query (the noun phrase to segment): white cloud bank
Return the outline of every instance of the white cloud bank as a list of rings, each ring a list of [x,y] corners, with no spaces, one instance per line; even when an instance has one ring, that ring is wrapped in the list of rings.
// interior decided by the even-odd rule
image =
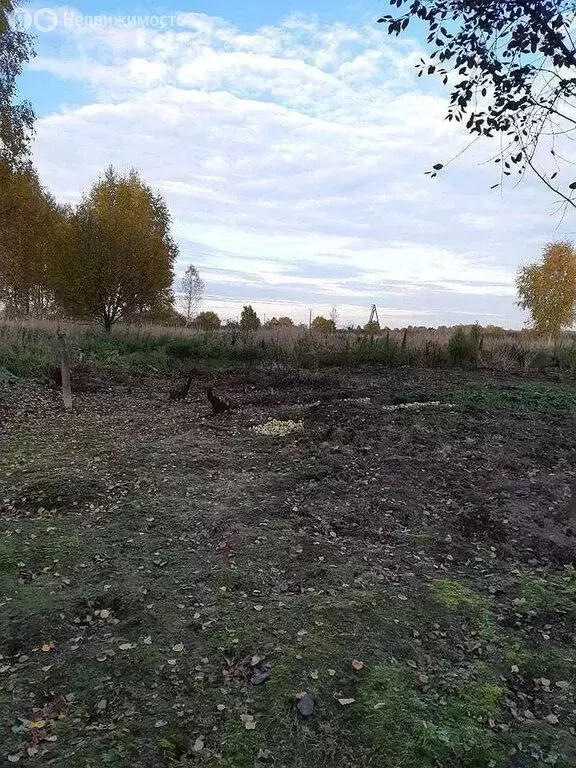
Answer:
[[[474,320],[519,326],[522,317],[514,306],[514,272],[519,264],[536,255],[544,240],[558,236],[550,199],[540,189],[528,185],[500,196],[487,190],[492,180],[475,153],[468,153],[442,177],[431,182],[423,175],[433,162],[448,160],[467,140],[444,119],[446,95],[414,76],[413,64],[420,54],[416,42],[390,40],[382,27],[323,26],[312,18],[294,16],[252,33],[237,30],[223,20],[193,13],[179,17],[179,26],[164,30],[125,28],[58,27],[55,32],[39,36],[33,69],[86,87],[86,105],[70,110],[55,110],[39,122],[36,151],[40,173],[58,198],[75,201],[107,164],[137,167],[149,183],[162,190],[172,211],[182,256],[181,268],[194,261],[205,275],[209,297],[205,303],[232,317],[248,302],[267,314],[290,314],[299,320],[339,304],[342,322],[365,322],[371,302],[378,303],[381,321],[391,325],[451,323]]]

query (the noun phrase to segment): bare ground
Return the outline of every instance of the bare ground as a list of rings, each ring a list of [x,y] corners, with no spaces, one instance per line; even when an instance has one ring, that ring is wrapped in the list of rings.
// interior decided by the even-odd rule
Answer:
[[[327,372],[314,375],[235,373],[220,376],[215,388],[234,402],[234,410],[211,418],[200,375],[186,401],[168,402],[168,381],[154,378],[110,382],[75,396],[75,413],[64,415],[58,393],[36,383],[11,388],[0,403],[0,630],[0,720],[6,761],[63,766],[147,765],[292,766],[571,766],[576,760],[574,685],[576,580],[572,566],[576,544],[576,521],[570,518],[568,494],[574,476],[576,391],[573,386],[481,373],[403,369],[398,371]],[[304,431],[281,437],[263,437],[249,428],[272,419],[303,421]],[[314,713],[304,717],[296,708],[303,692],[313,697]],[[390,410],[387,405],[440,400],[441,406]]]

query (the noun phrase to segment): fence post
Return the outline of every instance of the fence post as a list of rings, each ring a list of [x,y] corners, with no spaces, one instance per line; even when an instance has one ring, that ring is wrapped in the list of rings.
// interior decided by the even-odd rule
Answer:
[[[72,410],[72,399],[69,362],[68,357],[68,353],[65,334],[58,329],[57,332],[58,344],[60,355],[62,390],[62,394],[65,410],[68,411]]]

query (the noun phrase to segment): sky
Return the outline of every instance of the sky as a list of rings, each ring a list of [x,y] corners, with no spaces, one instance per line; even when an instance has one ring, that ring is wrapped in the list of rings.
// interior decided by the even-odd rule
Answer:
[[[423,174],[436,162],[446,163],[470,142],[460,128],[444,120],[449,94],[434,78],[417,78],[414,65],[427,51],[420,35],[391,39],[377,22],[388,1],[268,0],[198,0],[190,7],[179,2],[124,4],[108,0],[86,0],[71,7],[26,3],[21,18],[35,36],[36,56],[22,78],[21,93],[35,105],[38,117],[34,154],[41,178],[59,200],[75,203],[110,163],[122,171],[135,166],[147,182],[164,195],[173,216],[173,231],[180,248],[177,279],[189,264],[195,264],[207,284],[203,308],[216,310],[222,318],[236,319],[243,305],[251,303],[262,317],[289,315],[299,322],[337,307],[340,326],[365,323],[375,302],[382,326],[434,326],[476,322],[520,328],[527,319],[515,303],[514,278],[518,267],[538,257],[546,241],[572,236],[570,219],[560,220],[551,194],[535,181],[490,191],[499,178],[487,162],[492,147],[477,144],[459,156],[433,181]]]

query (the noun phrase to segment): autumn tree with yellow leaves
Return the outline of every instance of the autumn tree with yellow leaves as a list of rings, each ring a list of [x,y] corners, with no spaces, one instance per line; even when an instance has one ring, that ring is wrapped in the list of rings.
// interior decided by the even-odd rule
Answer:
[[[146,184],[134,169],[124,176],[110,167],[81,201],[72,218],[72,241],[55,266],[52,283],[57,302],[68,316],[97,320],[108,332],[118,320],[131,320],[165,310],[173,305],[172,285],[174,264],[179,251],[170,233],[171,218],[163,198]]]
[[[31,164],[23,164],[11,170],[6,164],[0,162],[0,299],[8,316],[26,316],[42,317],[53,308],[53,296],[50,286],[50,278],[57,253],[62,249],[63,243],[68,237],[66,230],[69,211],[57,203],[41,184],[35,171]]]
[[[558,335],[562,329],[573,325],[576,319],[576,252],[572,243],[567,241],[549,243],[545,248],[541,260],[521,268],[517,276],[516,282],[520,306],[530,312],[532,329],[539,335],[552,338]]]

